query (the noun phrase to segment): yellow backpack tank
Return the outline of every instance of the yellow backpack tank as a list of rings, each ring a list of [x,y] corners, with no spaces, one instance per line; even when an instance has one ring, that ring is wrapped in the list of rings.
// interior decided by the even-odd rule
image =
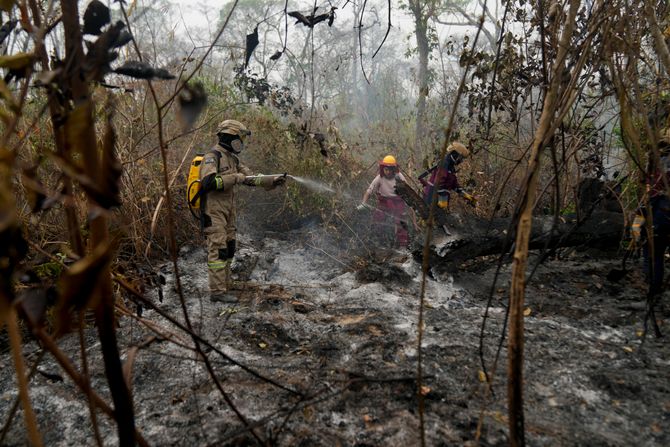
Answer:
[[[200,209],[202,192],[201,188],[200,173],[201,166],[205,155],[204,153],[197,153],[191,161],[187,180],[186,197],[190,211],[196,219],[200,219]],[[211,152],[217,156],[217,173],[219,168],[220,154],[216,150]]]
[[[200,178],[199,180],[200,168],[205,154],[196,154],[196,155],[191,162],[188,175],[187,184],[187,201],[191,210],[199,210],[200,206]]]

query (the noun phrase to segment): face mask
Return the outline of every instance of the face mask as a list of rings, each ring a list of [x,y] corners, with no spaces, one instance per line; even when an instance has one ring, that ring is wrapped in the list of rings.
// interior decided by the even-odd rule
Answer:
[[[239,154],[244,148],[244,143],[239,139],[233,139],[235,140],[231,141],[230,145],[233,151],[237,154]]]

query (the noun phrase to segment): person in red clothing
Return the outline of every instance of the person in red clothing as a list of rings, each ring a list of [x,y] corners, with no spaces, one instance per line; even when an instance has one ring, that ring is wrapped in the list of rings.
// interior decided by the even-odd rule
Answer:
[[[440,208],[448,208],[451,191],[455,191],[472,205],[476,205],[476,199],[471,195],[464,191],[459,184],[456,174],[458,165],[464,161],[469,155],[468,149],[462,144],[458,142],[452,142],[448,148],[444,163],[440,166],[435,166],[420,176],[419,180],[424,187],[424,202],[429,205],[436,190],[439,197],[437,203]],[[425,180],[429,173],[430,175],[429,179]]]
[[[395,193],[396,178],[406,181],[404,176],[400,172],[395,156],[387,155],[379,162],[379,173],[373,180],[364,194],[358,209],[366,208],[368,199],[374,193],[377,199],[377,206],[372,216],[372,222],[374,234],[382,238],[384,242],[394,242],[397,247],[407,247],[409,239],[407,219],[408,215],[406,203]]]
[[[670,199],[668,192],[670,185],[670,133],[666,133],[658,142],[659,158],[658,162],[651,161],[650,175],[648,180],[649,200],[651,211],[647,217],[652,219],[653,238],[650,239],[654,246],[651,251],[648,243],[643,245],[643,249],[646,275],[649,286],[650,297],[662,293],[664,270],[664,255],[670,244]]]

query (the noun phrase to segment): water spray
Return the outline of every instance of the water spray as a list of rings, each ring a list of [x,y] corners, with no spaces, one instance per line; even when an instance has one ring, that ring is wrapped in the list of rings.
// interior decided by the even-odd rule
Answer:
[[[285,173],[281,174],[262,174],[247,176],[246,175],[244,183],[250,185],[256,184],[264,179],[270,179],[274,180],[282,177],[285,178],[289,178],[318,193],[326,193],[335,194],[336,192],[333,188],[326,184],[318,181]]]
[[[297,176],[288,175],[288,177],[299,183],[316,192],[321,193],[329,193],[333,194],[337,192],[326,184],[318,181]]]
[[[323,182],[285,173],[283,174],[262,174],[247,176],[244,183],[253,184],[257,181],[268,178],[276,179],[281,177],[285,178],[289,178],[301,184],[311,190],[318,193],[327,193],[334,194],[337,192],[331,187]],[[371,212],[376,211],[383,213],[386,217],[395,219],[395,216],[367,203],[361,203],[355,208],[359,211],[367,210]],[[346,198],[353,201],[354,200],[349,194],[344,194]]]
[[[271,178],[274,180],[278,178],[289,178],[297,182],[311,190],[317,193],[323,193],[336,194],[337,192],[328,184],[315,180],[284,173],[282,174],[263,174],[248,176],[245,179],[245,183],[250,184],[255,184],[259,181],[266,178]],[[395,221],[398,217],[396,216],[376,207],[366,203],[359,203],[359,205],[353,208],[359,211],[376,212],[380,212],[388,219]],[[343,195],[349,200],[353,201],[354,199],[348,194],[344,193]],[[445,233],[449,234],[445,227],[444,229]]]

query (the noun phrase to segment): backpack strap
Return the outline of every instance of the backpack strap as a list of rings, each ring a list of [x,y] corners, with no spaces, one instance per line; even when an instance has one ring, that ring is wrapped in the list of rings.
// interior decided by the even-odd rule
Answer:
[[[206,220],[210,217],[206,215],[207,203],[207,193],[201,187],[193,200],[197,197],[201,197],[200,203],[199,224],[202,233],[206,227]],[[220,161],[222,154],[216,150],[212,150],[205,154],[212,153],[216,156],[217,164],[216,175],[218,175],[220,170]],[[211,226],[211,219],[210,224]]]
[[[211,153],[214,153],[217,159],[217,174],[219,173],[220,167],[220,160],[222,156],[222,154],[217,150],[212,150]]]
[[[204,196],[205,194],[204,190],[201,187],[191,200],[190,203],[193,207],[194,206],[196,201],[202,197],[200,196]],[[213,150],[205,154],[211,153],[215,154],[217,161],[217,167],[216,172],[218,175],[220,168],[220,162],[221,156],[222,156],[220,152],[215,150]]]

